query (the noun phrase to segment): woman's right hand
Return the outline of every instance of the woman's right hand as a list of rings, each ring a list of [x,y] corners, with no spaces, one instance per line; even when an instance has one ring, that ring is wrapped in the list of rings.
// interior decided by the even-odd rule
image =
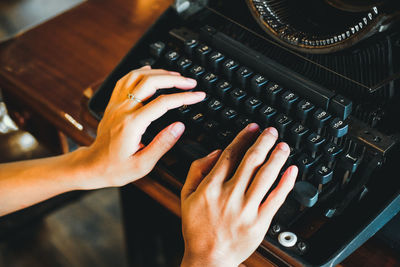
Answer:
[[[273,128],[268,128],[259,135],[259,127],[255,124],[249,124],[222,153],[218,150],[204,158],[195,161],[192,165],[181,193],[183,234],[185,242],[185,252],[181,266],[237,266],[248,258],[258,247],[266,233],[273,217],[293,187],[298,171],[296,166],[289,167],[285,172],[276,188],[263,200],[280,172],[289,154],[289,146],[285,143],[279,143],[267,160],[267,156],[277,140],[278,132]]]

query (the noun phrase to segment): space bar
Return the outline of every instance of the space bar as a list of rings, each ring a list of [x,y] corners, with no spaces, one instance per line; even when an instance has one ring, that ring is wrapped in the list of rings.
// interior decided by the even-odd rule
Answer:
[[[288,68],[267,57],[224,34],[215,30],[208,26],[202,28],[202,37],[226,54],[232,55],[242,63],[262,74],[266,75],[267,78],[279,83],[289,89],[294,91],[305,98],[328,111],[329,101],[334,95],[334,93],[323,87],[313,82],[299,74]]]

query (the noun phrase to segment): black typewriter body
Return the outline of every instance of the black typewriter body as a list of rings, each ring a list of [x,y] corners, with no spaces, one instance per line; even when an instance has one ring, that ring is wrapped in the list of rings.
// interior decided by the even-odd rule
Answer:
[[[116,82],[131,70],[150,63],[153,67],[175,70],[199,80],[196,90],[205,90],[209,96],[201,103],[171,111],[150,126],[143,139],[144,144],[149,142],[159,130],[174,121],[183,121],[187,126],[186,132],[165,161],[158,164],[183,184],[185,179],[190,163],[217,148],[224,148],[247,123],[255,121],[263,127],[274,126],[280,133],[280,139],[289,143],[292,149],[288,164],[299,164],[300,173],[295,188],[277,214],[258,252],[279,266],[333,266],[339,263],[365,242],[400,211],[400,182],[397,169],[400,153],[398,145],[400,102],[400,31],[389,31],[369,38],[345,50],[329,54],[310,54],[293,51],[270,38],[259,26],[250,13],[245,1],[212,1],[189,16],[180,14],[171,6],[126,55],[91,99],[89,107],[94,116],[100,120]],[[159,182],[178,194],[180,188],[161,177]],[[287,233],[294,234],[298,240],[293,243],[281,242]]]

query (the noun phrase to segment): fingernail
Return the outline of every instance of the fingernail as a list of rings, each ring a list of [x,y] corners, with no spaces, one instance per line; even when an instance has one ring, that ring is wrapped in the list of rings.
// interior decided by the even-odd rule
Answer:
[[[272,135],[276,137],[278,137],[278,132],[274,127],[271,127],[267,128],[267,131]]]
[[[290,171],[289,169],[291,175],[297,175],[298,171],[298,170],[297,166],[294,165],[290,167]]]
[[[249,131],[253,132],[259,129],[259,128],[258,124],[254,123],[252,123],[247,126]]]
[[[179,123],[174,124],[170,130],[172,134],[175,138],[180,137],[184,131],[185,127],[184,124],[179,122]]]
[[[196,96],[200,96],[198,97],[202,96],[204,98],[206,95],[206,93],[201,91],[196,91],[198,92],[194,92]]]
[[[196,85],[197,83],[197,81],[193,79],[189,78],[185,78],[185,80],[188,84],[192,85]]]
[[[279,144],[279,149],[281,149],[283,151],[288,151],[289,150],[289,146],[285,143],[283,142]]]
[[[178,72],[172,71],[169,71],[169,74],[174,75],[182,75]]]
[[[214,151],[207,155],[207,159],[208,158],[212,157],[218,154],[221,150],[218,149]]]

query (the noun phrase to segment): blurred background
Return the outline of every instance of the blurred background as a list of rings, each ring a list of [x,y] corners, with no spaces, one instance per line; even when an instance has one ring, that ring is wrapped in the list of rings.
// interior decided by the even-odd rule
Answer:
[[[41,23],[85,1],[86,0],[0,0],[0,42],[4,41]]]
[[[71,266],[107,266],[122,267],[126,266],[125,247],[121,217],[120,199],[118,189],[107,189],[91,192],[74,192],[60,196],[23,210],[0,218],[0,267]],[[33,115],[22,114],[6,105],[1,93],[0,87],[0,163],[45,157],[64,153],[78,148],[75,144],[51,126],[32,120]],[[8,40],[70,9],[85,1],[83,0],[0,0],[0,43]],[[48,138],[55,141],[58,145],[56,151],[51,150],[38,138],[32,133],[41,129],[49,133]]]

